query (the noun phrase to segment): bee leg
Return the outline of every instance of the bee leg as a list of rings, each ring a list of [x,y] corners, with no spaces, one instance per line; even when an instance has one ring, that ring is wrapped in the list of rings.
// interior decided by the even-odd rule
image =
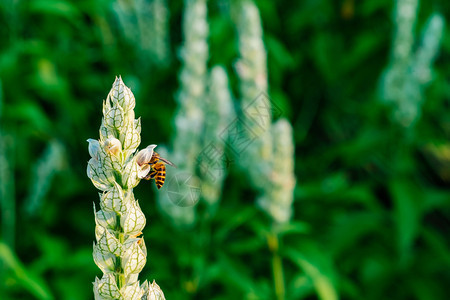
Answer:
[[[157,169],[156,171],[152,166],[149,172],[143,179],[148,180],[154,179],[157,173]]]

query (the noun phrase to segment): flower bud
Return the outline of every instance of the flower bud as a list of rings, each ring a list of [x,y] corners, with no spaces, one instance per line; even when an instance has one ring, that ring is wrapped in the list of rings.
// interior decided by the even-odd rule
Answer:
[[[147,300],[165,300],[165,297],[163,292],[158,285],[154,280],[152,284],[148,283],[148,285]]]
[[[118,139],[114,138],[109,138],[105,141],[104,146],[105,152],[111,155],[117,156],[120,152],[122,148],[121,142]]]

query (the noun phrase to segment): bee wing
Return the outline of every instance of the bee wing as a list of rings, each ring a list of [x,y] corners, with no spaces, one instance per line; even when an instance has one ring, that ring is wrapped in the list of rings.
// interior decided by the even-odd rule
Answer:
[[[164,162],[169,165],[173,166],[173,167],[177,168],[177,166],[173,163],[166,159],[161,157],[159,157],[159,161],[160,160]]]

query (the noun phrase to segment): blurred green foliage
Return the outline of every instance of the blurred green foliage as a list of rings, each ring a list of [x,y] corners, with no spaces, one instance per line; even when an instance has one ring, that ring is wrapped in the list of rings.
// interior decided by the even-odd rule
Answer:
[[[450,86],[450,31],[446,30],[434,70],[434,78],[425,92],[421,119],[412,128],[403,128],[390,118],[390,109],[379,101],[376,90],[382,72],[388,63],[393,31],[393,2],[385,0],[279,1],[257,0],[263,23],[268,59],[270,97],[292,123],[295,131],[297,184],[295,197],[293,222],[281,228],[280,253],[283,264],[287,299],[447,299],[450,276],[450,174],[450,117],[449,108]],[[178,51],[181,43],[182,1],[169,2],[169,52],[161,64],[120,25],[112,1],[4,0],[0,3],[0,71],[1,93],[0,111],[1,187],[0,299],[92,299],[92,280],[101,273],[93,262],[91,244],[94,239],[94,220],[92,202],[99,200],[85,172],[88,157],[86,138],[97,136],[101,117],[101,102],[119,73],[137,97],[136,114],[142,117],[142,144],[168,144],[171,138],[179,69]],[[248,188],[239,171],[231,166],[220,208],[214,217],[202,214],[195,227],[188,230],[176,229],[156,211],[154,191],[149,184],[142,184],[134,191],[149,221],[144,233],[149,251],[148,263],[141,275],[142,279],[156,279],[168,299],[274,299],[270,249],[270,220],[254,205],[255,193]],[[238,55],[234,26],[228,12],[229,1],[209,1],[210,43],[210,65],[222,64],[227,68],[234,95],[238,98],[238,83],[232,67]],[[433,0],[420,3],[415,31],[417,37],[431,12],[439,11],[450,21],[450,1]],[[48,161],[48,148],[58,144],[57,162],[53,162],[53,172],[39,172],[37,167]],[[35,182],[45,182],[38,193]]]

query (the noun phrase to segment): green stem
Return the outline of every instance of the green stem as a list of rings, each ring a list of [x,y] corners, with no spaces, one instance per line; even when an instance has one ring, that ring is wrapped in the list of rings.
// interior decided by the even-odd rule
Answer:
[[[125,278],[122,268],[120,267],[121,272],[118,275],[118,285],[119,291],[125,284]],[[119,263],[121,261],[120,257],[119,259]]]
[[[269,247],[272,253],[272,265],[275,291],[277,300],[285,300],[285,295],[284,276],[282,260],[278,252],[278,234],[273,230],[269,237]]]
[[[122,261],[120,256],[119,256],[117,257],[116,258],[116,281],[119,289],[121,289],[125,284],[125,278],[124,273],[122,267]],[[121,215],[117,214],[116,219],[117,224],[116,228],[118,233],[118,239],[121,245],[124,243],[124,236],[123,231],[121,227],[120,216]]]
[[[13,174],[14,166],[14,162],[13,149],[14,145],[11,138],[0,131],[0,205],[1,219],[0,224],[1,230],[0,235],[7,246],[13,251],[15,247],[16,217],[15,187],[15,183]],[[7,270],[7,266],[0,258],[0,282],[5,282]],[[0,293],[1,295],[4,287],[6,287],[0,283]]]

